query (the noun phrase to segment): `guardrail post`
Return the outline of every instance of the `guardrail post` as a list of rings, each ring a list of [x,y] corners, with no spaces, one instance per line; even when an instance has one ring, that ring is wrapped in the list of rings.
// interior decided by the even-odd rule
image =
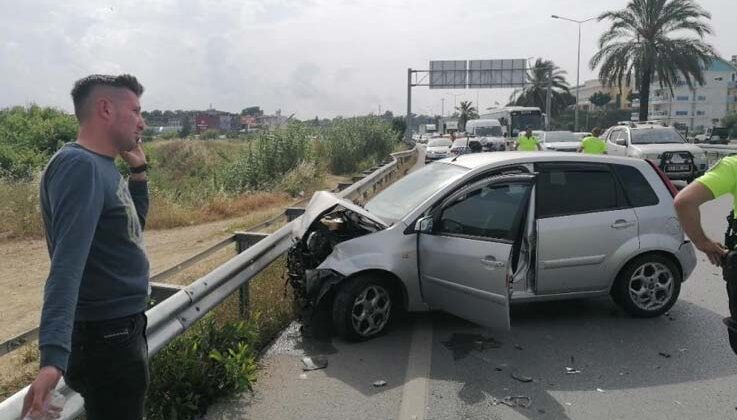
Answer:
[[[236,251],[239,254],[268,236],[266,233],[248,232],[236,232],[234,236],[235,237]],[[246,319],[249,317],[250,293],[249,282],[239,288],[239,314],[241,318]]]
[[[290,207],[285,210],[285,214],[288,222],[290,222],[294,220],[304,214],[305,210],[304,208],[296,207]]]

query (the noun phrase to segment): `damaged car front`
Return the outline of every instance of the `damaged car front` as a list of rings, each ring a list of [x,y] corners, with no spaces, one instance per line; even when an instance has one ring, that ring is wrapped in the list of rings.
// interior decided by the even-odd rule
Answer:
[[[345,338],[358,340],[370,338],[382,332],[387,325],[393,313],[400,309],[423,310],[417,277],[416,236],[408,233],[403,218],[432,196],[465,173],[467,168],[445,163],[427,166],[399,180],[367,203],[364,208],[328,192],[319,192],[315,194],[293,231],[294,244],[288,252],[287,259],[289,281],[294,291],[294,297],[304,325],[314,332],[323,322],[322,316],[329,318],[334,331]]]

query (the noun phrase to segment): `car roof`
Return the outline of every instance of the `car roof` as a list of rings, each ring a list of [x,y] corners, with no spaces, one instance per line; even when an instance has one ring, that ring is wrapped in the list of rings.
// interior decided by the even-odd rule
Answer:
[[[456,158],[444,160],[445,162],[464,167],[472,170],[476,169],[491,168],[502,165],[521,163],[554,162],[606,163],[626,164],[630,166],[637,165],[637,161],[645,162],[641,160],[627,157],[622,157],[606,155],[591,155],[574,153],[558,152],[549,152],[490,152],[461,155]]]

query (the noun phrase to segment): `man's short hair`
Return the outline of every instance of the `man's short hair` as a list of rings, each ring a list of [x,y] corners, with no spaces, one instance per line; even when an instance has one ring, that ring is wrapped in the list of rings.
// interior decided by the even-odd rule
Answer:
[[[87,101],[95,88],[100,87],[108,87],[128,89],[139,97],[143,94],[144,88],[138,81],[135,76],[128,74],[116,75],[118,76],[111,75],[93,74],[75,82],[71,95],[73,100],[76,118],[81,122],[85,116],[87,105]]]

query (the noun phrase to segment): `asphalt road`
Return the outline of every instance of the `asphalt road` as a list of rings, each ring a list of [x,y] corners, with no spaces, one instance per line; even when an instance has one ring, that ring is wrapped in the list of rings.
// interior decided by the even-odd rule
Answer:
[[[302,338],[296,323],[286,330],[262,358],[263,367],[253,392],[212,407],[206,418],[299,419],[717,419],[737,418],[737,403],[734,390],[737,377],[736,356],[730,351],[721,319],[728,313],[724,284],[719,269],[711,266],[702,254],[695,273],[683,286],[680,300],[667,316],[648,320],[630,318],[607,299],[583,300],[513,306],[511,332],[488,330],[443,313],[411,315],[396,323],[387,335],[364,343],[348,343],[336,338],[323,341]],[[720,239],[732,198],[724,198],[704,206],[702,217],[708,233]],[[327,368],[303,373],[302,356],[326,356]],[[373,386],[374,381],[386,381],[382,387]],[[516,395],[530,398],[505,400]],[[567,374],[567,367],[579,373]]]

